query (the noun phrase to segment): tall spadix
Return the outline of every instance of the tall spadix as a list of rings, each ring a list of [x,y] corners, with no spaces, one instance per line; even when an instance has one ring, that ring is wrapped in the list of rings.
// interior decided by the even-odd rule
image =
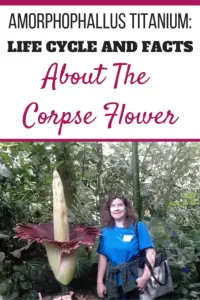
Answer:
[[[69,233],[69,225],[68,218],[67,207],[65,199],[63,186],[59,173],[55,170],[54,169],[53,176],[53,181],[52,185],[53,191],[53,220],[54,234],[54,238],[55,240],[60,242],[69,241],[70,238]]]
[[[65,244],[66,242],[70,242],[70,235],[68,218],[67,207],[64,194],[64,190],[62,182],[59,173],[55,170],[53,173],[53,180],[52,184],[53,194],[53,218],[54,240],[56,241]],[[68,285],[73,278],[75,272],[77,261],[77,257],[76,250],[72,250],[68,252],[61,248],[53,244],[46,242],[44,244],[46,249],[49,263],[54,274],[57,280],[64,285]]]

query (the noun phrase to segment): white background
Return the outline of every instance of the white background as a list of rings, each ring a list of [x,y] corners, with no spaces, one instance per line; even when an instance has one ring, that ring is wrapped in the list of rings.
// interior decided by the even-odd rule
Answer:
[[[1,39],[0,46],[0,97],[1,101],[0,118],[0,139],[59,139],[178,139],[200,139],[199,94],[200,40],[199,36],[200,20],[200,7],[157,7],[153,6],[145,7],[134,6],[128,7],[39,7],[19,7],[1,7],[0,16]],[[108,15],[112,13],[127,13],[126,29],[75,29],[71,30],[65,29],[8,29],[10,13],[26,13],[62,13],[66,12],[83,13],[98,13],[100,17],[105,11]],[[23,113],[27,105],[32,102],[37,102],[39,106],[39,111],[49,113],[53,110],[60,114],[64,111],[73,113],[79,110],[84,113],[91,111],[98,118],[91,125],[80,124],[68,124],[63,126],[62,134],[58,136],[58,126],[51,123],[43,125],[37,124],[31,129],[27,129],[23,126],[22,119]],[[101,85],[85,85],[81,84],[75,85],[68,83],[61,85],[56,82],[57,91],[52,91],[48,82],[46,89],[41,89],[42,79],[45,75],[49,66],[55,62],[59,63],[59,71],[63,64],[67,62],[67,69],[70,73],[75,72],[90,72],[101,63],[108,68],[106,81]],[[107,128],[109,120],[103,107],[108,102],[126,103],[126,112],[156,112],[171,110],[179,119],[174,125],[149,123],[140,125],[135,122],[128,125],[124,123],[118,124],[117,116],[111,129]],[[177,12],[188,13],[191,18],[191,29],[131,29],[129,12],[137,13],[173,13]],[[45,45],[48,40],[68,41],[73,40],[98,40],[98,53],[72,53],[68,52],[62,53],[50,53],[45,50]],[[193,40],[194,52],[186,53],[182,52],[160,53],[141,53],[141,44],[142,40],[179,41]],[[144,85],[124,85],[122,78],[117,89],[113,89],[116,70],[112,65],[118,62],[130,63],[134,73],[146,72],[150,80]],[[7,53],[7,44],[8,40],[41,40],[43,44],[43,53]],[[133,53],[101,53],[101,46],[105,40],[123,40],[136,41],[139,47],[138,51]],[[33,121],[37,122],[38,113],[29,113],[29,122]]]

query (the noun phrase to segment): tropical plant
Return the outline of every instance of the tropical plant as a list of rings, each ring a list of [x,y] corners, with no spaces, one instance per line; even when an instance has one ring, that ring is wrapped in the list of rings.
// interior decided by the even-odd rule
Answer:
[[[79,248],[81,244],[89,246],[94,246],[96,237],[99,235],[99,230],[94,227],[86,227],[82,225],[69,225],[68,218],[67,209],[62,182],[60,177],[57,171],[54,171],[53,178],[53,222],[41,223],[37,225],[31,224],[24,225],[22,224],[17,225],[16,230],[17,235],[20,239],[29,240],[27,241],[35,240],[39,243],[41,243],[45,246],[47,253],[49,263],[56,279],[65,287],[64,294],[68,294],[67,286],[73,278],[75,273],[77,262],[77,248]]]

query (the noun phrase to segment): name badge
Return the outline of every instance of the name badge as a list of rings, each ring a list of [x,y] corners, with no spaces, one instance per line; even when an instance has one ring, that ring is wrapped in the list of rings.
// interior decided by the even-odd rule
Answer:
[[[123,241],[126,242],[130,242],[134,236],[132,235],[124,235],[123,237]]]

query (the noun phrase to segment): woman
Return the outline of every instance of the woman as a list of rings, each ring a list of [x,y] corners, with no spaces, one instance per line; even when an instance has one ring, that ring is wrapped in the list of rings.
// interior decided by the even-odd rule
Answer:
[[[141,222],[137,222],[138,219],[131,202],[123,196],[115,195],[106,201],[103,207],[101,217],[102,227],[103,225],[102,233],[97,251],[99,254],[99,258],[97,282],[97,292],[100,298],[103,298],[105,294],[108,294],[108,298],[119,299],[137,299],[139,291],[141,291],[145,288],[146,284],[150,277],[150,273],[149,269],[145,264],[143,275],[137,279],[133,272],[134,268],[138,269],[134,263],[134,258],[139,255],[140,251],[145,251],[147,259],[152,266],[154,266],[155,260],[155,255],[154,246],[148,230],[145,224]],[[104,277],[107,273],[107,289],[104,283]],[[132,266],[127,269],[128,264]],[[137,236],[140,238],[138,242]],[[131,273],[128,272],[131,268]]]

